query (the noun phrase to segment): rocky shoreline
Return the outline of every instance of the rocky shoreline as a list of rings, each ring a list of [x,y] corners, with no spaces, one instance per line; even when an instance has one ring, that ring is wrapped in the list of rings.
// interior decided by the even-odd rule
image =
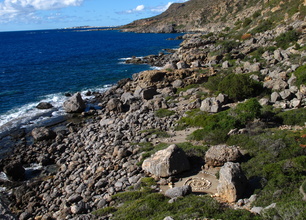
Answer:
[[[301,60],[306,56],[305,52],[298,51],[292,46],[285,50],[278,48],[272,52],[267,51],[261,55],[265,66],[254,58],[248,62],[242,59],[260,47],[276,46],[272,39],[277,35],[286,31],[286,27],[275,31],[261,33],[239,42],[239,46],[228,48],[221,54],[214,54],[210,52],[222,50],[222,46],[215,43],[223,38],[215,35],[191,34],[184,35],[184,41],[178,50],[170,51],[173,53],[145,57],[141,59],[137,58],[127,61],[131,63],[147,63],[165,68],[159,70],[145,71],[134,75],[132,79],[123,79],[103,94],[95,94],[95,101],[100,106],[101,110],[92,109],[87,112],[83,112],[85,106],[80,97],[76,98],[75,108],[71,110],[75,116],[60,126],[34,129],[31,134],[16,135],[16,145],[13,153],[6,158],[0,160],[0,171],[4,171],[10,180],[0,180],[0,186],[6,187],[7,191],[2,193],[5,200],[9,202],[8,208],[20,219],[108,219],[110,216],[98,217],[91,214],[95,210],[114,205],[112,195],[127,190],[131,187],[135,188],[139,187],[141,179],[149,174],[141,166],[144,156],[145,149],[144,144],[149,143],[155,144],[157,136],[156,131],[170,132],[174,130],[179,119],[184,116],[186,111],[199,108],[203,111],[214,113],[236,105],[234,101],[227,102],[227,94],[222,94],[216,97],[207,97],[208,91],[198,88],[182,89],[190,85],[208,82],[209,77],[217,75],[222,70],[230,68],[232,64],[224,59],[228,54],[240,64],[233,70],[236,74],[259,73],[249,76],[254,80],[263,82],[263,87],[274,90],[270,97],[263,97],[258,101],[263,105],[271,105],[278,108],[287,109],[305,107],[305,99],[306,91],[305,86],[297,87],[294,83],[294,76],[288,77],[288,73],[292,72],[305,63],[292,63],[290,57],[297,57]],[[25,167],[32,164],[38,164],[42,166],[39,172],[32,171],[32,178],[27,177]],[[17,219],[7,212],[7,207],[3,206],[0,213],[7,219]],[[205,164],[201,163],[192,163],[190,169],[198,169]],[[300,36],[298,44],[305,45],[305,31]],[[162,109],[172,114],[160,116],[156,113]],[[164,184],[170,183],[172,178],[165,177]],[[279,64],[286,66],[286,70],[281,70]],[[237,200],[234,194],[232,202]],[[225,159],[220,166],[229,160]],[[228,167],[238,165],[227,164]],[[207,94],[203,99],[202,93]],[[159,191],[159,187],[154,190]]]

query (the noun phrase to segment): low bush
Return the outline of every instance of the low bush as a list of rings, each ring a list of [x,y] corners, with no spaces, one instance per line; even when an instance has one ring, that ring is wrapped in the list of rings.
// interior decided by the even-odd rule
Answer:
[[[219,83],[218,88],[219,91],[228,95],[230,99],[232,99],[236,101],[242,100],[250,97],[254,97],[260,94],[263,90],[262,84],[252,79],[247,75],[241,74],[231,74],[227,76]]]
[[[306,84],[306,65],[302,65],[304,66],[300,66],[294,73],[294,74],[297,78],[296,85],[299,86],[302,84]]]
[[[237,48],[240,44],[239,42],[233,41],[222,41],[221,45],[222,47],[222,53],[225,54],[223,53],[228,53],[235,48]]]
[[[186,219],[209,218],[223,219],[225,218],[230,220],[233,219],[260,219],[260,217],[256,216],[245,210],[235,210],[224,207],[214,199],[207,196],[198,196],[192,194],[182,198],[178,198],[174,203],[169,203],[167,198],[163,195],[158,193],[147,192],[142,194],[135,192],[130,192],[128,197],[125,193],[120,193],[112,197],[116,203],[122,203],[113,214],[112,219],[116,220],[127,219],[148,219],[157,220],[165,218],[166,216],[170,216],[175,219],[182,220]],[[130,196],[133,194],[137,196]]]
[[[294,30],[290,30],[286,32],[279,35],[279,36],[275,38],[277,47],[281,47],[283,49],[287,49],[291,44],[294,45],[297,41],[299,37],[299,33]]]
[[[305,108],[301,108],[299,109],[294,109],[277,114],[277,118],[278,116],[282,121],[283,124],[288,125],[297,125],[304,126],[306,122],[306,110]]]
[[[259,118],[261,115],[261,110],[262,106],[259,103],[256,98],[252,98],[243,103],[238,104],[235,108],[230,111],[230,115],[234,117],[235,119],[239,121],[239,123],[245,125],[247,122],[252,121],[256,118]]]
[[[250,32],[253,34],[264,32],[268,30],[271,30],[273,26],[273,22],[270,20],[265,20],[263,21],[255,28]]]
[[[175,114],[175,111],[170,110],[166,109],[159,109],[155,112],[155,116],[159,117],[160,118],[171,116]]]
[[[252,21],[252,19],[248,18],[246,18],[243,23],[243,26],[244,28],[248,26]]]

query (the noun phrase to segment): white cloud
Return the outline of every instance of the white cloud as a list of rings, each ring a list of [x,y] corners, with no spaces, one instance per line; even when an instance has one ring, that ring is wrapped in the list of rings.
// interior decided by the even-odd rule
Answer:
[[[36,15],[36,12],[43,10],[53,10],[67,7],[72,6],[80,6],[83,2],[85,0],[5,0],[4,2],[0,3],[0,23],[6,23],[17,20],[38,19],[40,18]]]
[[[143,5],[138,5],[137,7],[131,10],[128,10],[124,12],[129,14],[133,13],[137,13],[141,12],[145,10],[145,6]]]

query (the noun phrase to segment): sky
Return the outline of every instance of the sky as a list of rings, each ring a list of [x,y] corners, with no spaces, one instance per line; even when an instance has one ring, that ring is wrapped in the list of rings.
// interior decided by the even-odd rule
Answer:
[[[36,30],[72,27],[79,26],[115,26],[127,24],[135,20],[151,17],[159,14],[166,10],[172,3],[180,3],[188,1],[186,0],[104,0],[0,0],[0,31]]]

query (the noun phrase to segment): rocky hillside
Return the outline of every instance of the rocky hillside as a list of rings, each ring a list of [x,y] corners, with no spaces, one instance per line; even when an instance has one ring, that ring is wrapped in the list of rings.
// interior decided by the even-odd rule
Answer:
[[[235,23],[244,23],[240,28],[247,32],[259,25],[263,22],[268,20],[275,26],[282,22],[289,23],[298,20],[303,20],[306,13],[306,4],[305,0],[290,0],[286,1],[276,0],[271,1],[267,0],[217,0],[213,1],[207,0],[191,0],[184,3],[177,3],[173,4],[163,13],[157,16],[145,19],[135,21],[122,27],[121,28],[125,31],[142,32],[153,32],[157,33],[170,32],[206,31],[208,32],[219,31],[228,27],[233,28]]]

